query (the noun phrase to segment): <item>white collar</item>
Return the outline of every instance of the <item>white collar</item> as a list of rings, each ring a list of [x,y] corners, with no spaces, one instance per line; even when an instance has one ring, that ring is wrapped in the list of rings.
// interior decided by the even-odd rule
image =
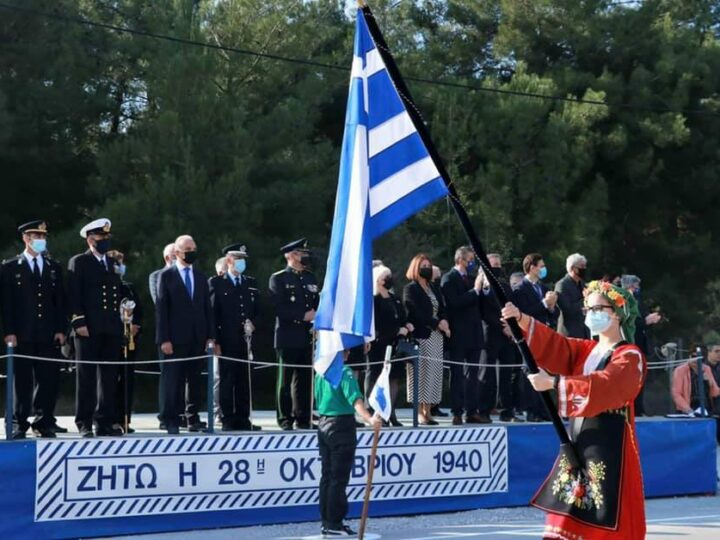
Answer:
[[[192,266],[193,265],[185,266],[181,265],[181,263],[177,259],[174,263],[180,274],[183,274],[186,268],[192,270]],[[192,271],[190,272],[192,275]]]

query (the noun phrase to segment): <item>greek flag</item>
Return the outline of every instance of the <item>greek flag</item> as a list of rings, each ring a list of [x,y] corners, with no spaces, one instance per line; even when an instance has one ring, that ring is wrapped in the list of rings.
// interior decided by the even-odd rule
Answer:
[[[370,407],[387,422],[392,414],[392,406],[389,379],[389,375],[391,367],[391,363],[386,363],[374,386],[368,399]]]
[[[372,265],[372,241],[447,193],[443,179],[410,117],[368,29],[363,12],[358,10],[353,60],[333,224],[325,279],[315,320],[317,335],[314,368],[335,386],[341,379],[343,350],[374,339]]]

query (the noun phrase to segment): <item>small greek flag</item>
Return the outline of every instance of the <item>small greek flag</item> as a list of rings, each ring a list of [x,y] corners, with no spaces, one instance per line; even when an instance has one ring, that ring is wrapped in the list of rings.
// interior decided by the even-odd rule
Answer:
[[[390,396],[390,389],[389,378],[391,363],[386,363],[373,388],[368,400],[370,407],[377,413],[387,422],[392,414],[392,404]]]
[[[317,336],[314,368],[335,386],[340,382],[342,368],[342,351],[374,339],[372,280],[372,241],[447,193],[442,177],[407,111],[368,28],[363,10],[358,10],[352,68],[334,216],[326,274],[315,321]]]

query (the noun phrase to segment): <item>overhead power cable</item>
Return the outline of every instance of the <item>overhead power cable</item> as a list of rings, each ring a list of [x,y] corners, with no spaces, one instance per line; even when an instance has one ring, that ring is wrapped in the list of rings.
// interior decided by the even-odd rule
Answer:
[[[22,13],[55,21],[81,25],[190,46],[199,47],[270,60],[309,66],[329,70],[349,72],[351,67],[342,65],[257,51],[250,49],[201,41],[126,27],[68,15],[55,11],[51,12],[13,5],[0,2],[0,9]],[[505,89],[472,84],[407,76],[405,80],[433,86],[463,89],[506,96],[521,97],[585,105],[663,113],[670,112],[691,115],[720,116],[720,113],[701,109],[674,109],[667,107],[657,107],[608,102],[604,101]]]

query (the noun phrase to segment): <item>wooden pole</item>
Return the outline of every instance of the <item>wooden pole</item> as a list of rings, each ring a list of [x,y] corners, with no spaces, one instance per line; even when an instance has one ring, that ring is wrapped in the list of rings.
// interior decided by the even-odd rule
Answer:
[[[369,509],[370,496],[371,492],[373,475],[374,471],[378,445],[379,441],[380,426],[378,423],[374,428],[374,432],[370,458],[370,462],[368,468],[367,480],[361,517],[360,525],[358,533],[358,539],[363,540],[366,526]]]

